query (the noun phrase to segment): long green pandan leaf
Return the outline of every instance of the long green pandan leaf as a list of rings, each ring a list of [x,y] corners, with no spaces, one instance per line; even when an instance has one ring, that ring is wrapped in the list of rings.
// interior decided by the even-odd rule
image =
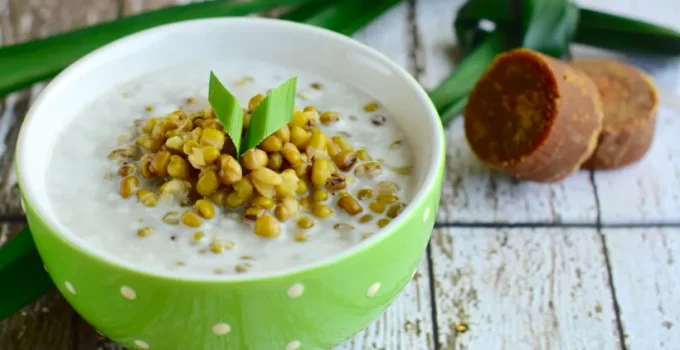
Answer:
[[[511,48],[521,46],[536,50],[555,57],[561,57],[567,52],[570,42],[575,42],[612,49],[650,54],[673,55],[680,55],[680,33],[664,27],[633,19],[586,9],[580,9],[570,1],[564,0],[469,0],[458,12],[454,25],[459,43],[468,55],[454,72],[429,94],[438,109],[444,123],[449,122],[463,109],[472,87],[496,54]],[[505,39],[499,46],[490,43],[494,34],[505,35]],[[494,28],[482,28],[485,21],[492,24]]]
[[[480,44],[483,38],[490,32],[494,31],[498,27],[498,32],[503,33],[507,36],[511,46],[519,46],[521,43],[521,26],[518,22],[514,27],[510,27],[512,21],[518,14],[514,16],[509,0],[470,0],[458,10],[454,23],[454,27],[458,43],[466,53],[470,52]],[[493,24],[495,28],[482,28],[482,22]]]
[[[499,53],[504,51],[510,46],[509,41],[506,36],[499,32],[494,32],[488,35],[482,41],[458,66],[453,73],[438,85],[434,90],[430,91],[429,95],[435,106],[439,111],[448,106],[454,101],[460,100],[468,95],[476,82],[481,76],[488,66]]]
[[[557,57],[562,56],[568,49],[578,23],[578,12],[568,0],[471,0],[459,10],[455,25],[459,41],[469,53],[452,74],[445,79],[439,86],[430,92],[430,96],[439,112],[443,123],[448,123],[462,111],[467,101],[467,97],[474,85],[497,55],[513,47],[527,47]],[[495,28],[482,28],[480,23],[485,20],[494,22]]]
[[[438,110],[440,115],[441,122],[445,125],[451,121],[463,111],[468,101],[468,97],[467,95],[455,101],[445,107]]]
[[[522,21],[524,33],[521,46],[527,48],[542,52],[555,57],[561,57],[567,51],[572,40],[579,21],[579,11],[573,4],[566,0],[553,0],[531,1],[526,0],[522,2]]]
[[[325,28],[349,36],[365,26],[387,10],[404,0],[337,0],[330,3],[312,3],[302,6],[281,18],[284,19],[305,23]]]
[[[429,94],[439,112],[443,123],[448,123],[461,112],[467,102],[467,97],[474,85],[497,55],[511,48],[520,46],[530,48],[557,57],[566,52],[573,37],[578,21],[578,11],[573,8],[568,0],[471,0],[459,10],[455,25],[459,41],[466,51],[470,52],[451,75]],[[485,20],[494,22],[495,28],[482,28],[480,23]]]
[[[507,36],[510,47],[524,47],[539,51],[559,58],[568,48],[578,24],[579,13],[577,8],[567,0],[471,0],[462,7],[459,11],[454,24],[459,41],[468,52],[479,43],[480,33],[484,31],[480,26],[481,20],[495,24],[494,32],[500,32]]]
[[[0,250],[0,321],[54,287],[53,283],[44,268],[41,260],[35,248],[30,232],[25,228],[14,238],[5,244]]]
[[[24,229],[14,238],[0,249],[0,320],[12,314],[41,295],[53,288],[52,281],[43,268],[42,263],[34,246],[29,229]],[[317,5],[313,8],[306,6],[289,14],[287,19],[323,27],[347,35],[352,34],[377,17],[390,7],[400,2],[396,0],[385,0],[365,1],[373,6],[365,5],[355,0],[326,1],[327,7]],[[2,49],[0,49],[0,65],[2,65]],[[4,286],[12,286],[12,288],[1,288]],[[374,6],[382,10],[375,10]],[[0,76],[0,87],[2,80]]]
[[[484,20],[494,23],[497,29],[509,35],[521,35],[525,41],[525,47],[539,47],[531,44],[534,36],[517,32],[517,25],[513,21],[514,8],[511,4],[518,3],[524,16],[539,11],[544,16],[537,16],[536,21],[544,22],[543,31],[539,30],[537,37],[555,35],[557,43],[569,30],[569,24],[576,20],[574,42],[623,51],[629,51],[647,54],[680,55],[680,32],[644,21],[631,18],[578,7],[572,2],[568,3],[568,8],[561,8],[562,0],[469,0],[458,12],[454,25],[460,45],[468,51],[478,44],[479,22]],[[525,18],[522,29],[527,30]],[[550,6],[561,10],[559,11],[550,10]],[[522,42],[521,37],[516,42]],[[556,19],[561,22],[552,22]]]
[[[191,19],[232,16],[241,16],[263,11],[276,6],[296,5],[313,1],[324,2],[326,0],[253,0],[244,2],[239,0],[217,0],[198,3],[168,7],[91,26],[41,39],[0,48],[0,96],[31,85],[39,81],[52,77],[69,65],[88,53],[108,43],[127,35],[160,25]]]
[[[580,22],[574,41],[584,44],[616,50],[659,55],[680,55],[680,32],[657,25],[633,19],[595,11],[587,9],[580,9]]]

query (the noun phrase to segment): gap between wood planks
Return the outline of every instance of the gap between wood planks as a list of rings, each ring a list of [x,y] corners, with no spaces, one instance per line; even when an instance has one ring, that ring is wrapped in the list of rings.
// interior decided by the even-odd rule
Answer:
[[[598,233],[602,246],[602,252],[604,257],[609,287],[611,292],[613,308],[614,312],[618,336],[619,346],[624,349],[626,348],[625,334],[621,318],[621,310],[616,291],[611,264],[611,260],[607,244],[607,240],[603,232],[601,204],[597,188],[597,184],[595,180],[595,171],[591,170],[589,173],[589,180],[592,186],[596,207],[597,216],[596,217],[596,224]]]

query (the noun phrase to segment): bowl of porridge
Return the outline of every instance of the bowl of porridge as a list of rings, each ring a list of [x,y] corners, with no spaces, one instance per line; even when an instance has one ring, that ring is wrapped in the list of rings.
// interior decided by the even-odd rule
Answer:
[[[319,28],[275,19],[232,18],[188,21],[154,28],[122,39],[93,52],[66,69],[45,88],[27,114],[18,139],[16,168],[24,206],[35,243],[51,278],[72,307],[103,335],[134,349],[328,349],[350,338],[379,316],[413,276],[428,243],[438,207],[444,164],[444,136],[438,116],[425,91],[409,74],[378,52],[347,37]],[[281,124],[244,152],[237,138],[248,137],[274,103],[269,94],[290,77],[296,77],[294,107],[280,115]],[[212,98],[211,73],[238,101],[239,126],[227,126]]]

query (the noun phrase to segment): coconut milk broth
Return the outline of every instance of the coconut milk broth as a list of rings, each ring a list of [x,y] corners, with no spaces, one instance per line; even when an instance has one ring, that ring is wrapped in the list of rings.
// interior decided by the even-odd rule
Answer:
[[[370,96],[354,88],[320,76],[262,62],[202,62],[170,68],[151,73],[114,89],[79,111],[53,147],[49,174],[47,180],[49,200],[60,221],[87,244],[143,268],[185,275],[230,274],[241,272],[260,272],[291,268],[328,258],[360,243],[366,234],[378,231],[377,220],[385,215],[372,213],[368,208],[369,201],[360,201],[365,212],[352,218],[334,205],[338,198],[331,195],[328,203],[336,213],[329,219],[316,219],[306,242],[295,242],[294,234],[301,231],[293,219],[281,224],[281,236],[266,240],[254,234],[251,223],[244,223],[241,212],[217,210],[215,217],[204,221],[200,228],[165,224],[161,218],[169,211],[183,212],[184,208],[161,201],[154,207],[144,207],[133,197],[125,199],[118,194],[120,177],[112,176],[121,165],[106,156],[130,135],[134,120],[166,115],[179,108],[198,110],[207,104],[209,70],[213,71],[244,107],[253,95],[266,92],[292,76],[298,76],[297,106],[313,105],[322,111],[331,110],[340,112],[340,120],[330,126],[320,125],[327,136],[348,133],[347,139],[355,149],[365,148],[374,160],[379,159],[386,165],[402,167],[414,164],[408,141],[390,114],[382,107],[371,113],[364,111],[363,106],[373,101]],[[399,200],[407,204],[415,193],[415,179],[391,170],[385,165],[382,174],[371,180],[360,180],[346,188],[356,197],[357,190],[364,187],[375,188],[380,180],[392,180],[400,185]],[[207,249],[209,242],[214,239],[233,242],[233,247],[217,255]],[[156,230],[148,237],[137,237],[137,230],[148,225]],[[356,227],[349,232],[334,231],[334,225],[345,222]],[[203,230],[206,237],[197,244],[192,243],[192,233]],[[374,220],[361,225],[357,218],[364,214],[374,214]],[[385,116],[385,124],[378,126],[374,125],[375,116]],[[401,141],[401,147],[389,147],[397,140]],[[322,84],[320,89],[312,88],[313,83]]]

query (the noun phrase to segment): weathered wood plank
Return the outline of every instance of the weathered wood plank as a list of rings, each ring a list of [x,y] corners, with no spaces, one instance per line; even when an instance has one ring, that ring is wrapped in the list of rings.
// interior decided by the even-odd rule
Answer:
[[[677,349],[680,343],[680,306],[677,292],[680,288],[680,228],[670,228],[666,229],[604,229],[607,242],[614,284],[618,300],[627,349],[634,350],[656,349],[661,350]]]
[[[0,247],[6,242],[13,238],[18,234],[20,230],[25,224],[24,222],[0,222]]]
[[[453,25],[457,9],[464,4],[466,0],[415,0],[415,16],[417,31],[417,41],[418,45],[416,53],[417,66],[419,71],[418,78],[421,84],[428,89],[432,89],[445,77],[455,69],[457,62],[461,59],[461,55],[456,45],[456,39]]]
[[[20,42],[108,19],[114,18],[117,14],[118,4],[117,0],[102,0],[95,2],[84,0],[0,0],[0,43],[5,45]],[[45,295],[13,316],[0,323],[0,349],[72,349],[75,339],[75,333],[71,327],[74,312],[61,296],[55,291]],[[11,94],[4,99],[0,105],[0,214],[21,214],[20,201],[13,170],[14,150],[19,129],[25,113],[33,98],[40,92],[44,84],[39,84],[30,89]],[[7,240],[11,233],[17,232],[21,225],[11,224],[2,224],[2,233],[0,233],[0,244]]]
[[[122,0],[122,15],[125,16],[142,12],[156,9],[177,4],[182,4],[194,2],[200,2],[200,0],[195,1],[189,0]]]
[[[591,349],[618,349],[614,310],[600,238],[595,229],[555,229],[440,229],[435,231],[433,250],[436,301],[439,326],[439,340],[443,349],[470,350],[507,349],[519,350],[540,349],[564,350]]]
[[[657,115],[656,133],[650,150],[640,162],[620,169],[595,172],[594,176],[597,192],[599,197],[603,224],[610,224],[652,222],[680,222],[680,148],[675,141],[676,137],[680,132],[680,95],[671,92],[677,89],[680,93],[680,59],[664,60],[648,58],[576,45],[573,51],[574,57],[599,57],[616,59],[634,65],[650,74],[659,87],[662,102]]]
[[[23,211],[20,204],[20,196],[15,172],[14,171],[14,150],[22,121],[31,101],[42,88],[45,84],[37,84],[33,88],[8,95],[0,104],[0,196],[0,213],[6,215],[21,214]]]
[[[377,350],[398,349],[421,350],[433,349],[433,342],[431,313],[432,307],[430,302],[429,281],[429,268],[427,264],[427,259],[423,259],[415,276],[402,292],[382,316],[350,341],[336,348],[335,350]]]
[[[458,118],[446,129],[447,143],[447,167],[438,222],[594,222],[596,217],[596,204],[588,172],[577,172],[562,182],[553,184],[542,184],[516,181],[502,174],[492,171],[478,161],[469,148],[462,127],[462,118]],[[458,58],[455,46],[456,40],[453,31],[453,20],[457,9],[465,1],[435,0],[417,0],[416,5],[416,15],[420,47],[418,57],[421,83],[428,88],[434,87],[455,68],[455,63]]]
[[[675,222],[680,224],[680,144],[676,141],[680,131],[680,105],[672,107],[670,103],[664,103],[659,110],[656,133],[651,149],[645,157],[638,163],[625,168],[609,171],[595,172],[595,181],[599,194],[603,223]],[[680,97],[672,97],[677,105],[680,101]]]
[[[626,54],[579,45],[573,47],[572,54],[576,57],[595,57],[616,59],[634,65],[650,74],[659,88],[661,99],[661,104],[657,116],[656,133],[651,148],[640,162],[619,169],[595,172],[594,176],[596,189],[600,200],[601,218],[603,224],[671,222],[680,222],[680,159],[679,155],[680,148],[675,141],[676,137],[680,132],[680,95],[673,92],[676,88],[680,93],[680,59],[664,60]]]
[[[603,224],[654,222],[680,222],[680,148],[675,141],[680,131],[680,67],[680,58],[656,58],[640,55],[627,54],[577,45],[573,47],[574,57],[598,57],[613,58],[634,65],[650,74],[661,91],[663,105],[659,111],[657,122],[657,130],[653,144],[649,152],[641,162],[618,170],[596,172],[594,178],[600,201]],[[680,25],[675,16],[680,9],[680,2],[654,2],[644,3],[633,1],[595,0],[582,0],[580,5],[658,23],[680,31]]]
[[[461,119],[457,119],[446,129],[447,145],[447,166],[442,196],[441,209],[438,214],[438,221],[447,223],[458,222],[562,222],[594,223],[597,209],[588,173],[580,170],[559,183],[545,184],[517,181],[505,175],[491,170],[480,162],[472,153],[465,138]]]

